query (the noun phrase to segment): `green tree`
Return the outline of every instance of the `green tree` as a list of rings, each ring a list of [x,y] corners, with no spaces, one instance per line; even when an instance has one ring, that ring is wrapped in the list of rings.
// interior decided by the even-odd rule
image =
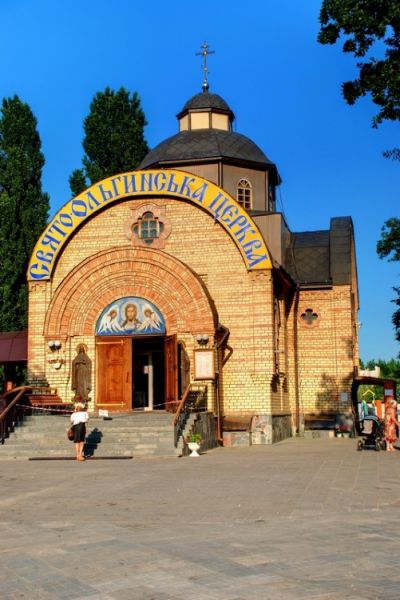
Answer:
[[[396,387],[397,397],[400,393],[400,360],[396,359],[384,360],[380,359],[376,360],[374,359],[370,360],[365,363],[360,359],[360,369],[374,370],[375,366],[380,366],[380,379],[394,379],[396,382]],[[358,389],[358,398],[360,399],[364,396],[367,402],[376,399],[384,400],[384,390],[382,385],[374,385],[367,384],[363,385],[360,385]]]
[[[135,169],[148,152],[148,146],[144,136],[144,128],[147,123],[141,105],[139,95],[135,92],[131,95],[122,87],[116,92],[107,87],[104,92],[100,92],[96,94],[90,106],[90,112],[84,122],[84,134],[83,146],[85,153],[82,160],[83,167],[74,171],[71,175],[69,181],[72,194],[77,195],[90,185],[102,179],[118,173]]]
[[[396,218],[392,218],[386,221],[382,229],[381,239],[377,242],[377,252],[380,258],[388,258],[389,261],[400,261],[400,219]],[[393,289],[397,295],[392,301],[397,307],[392,317],[392,321],[396,332],[396,339],[400,342],[400,287],[394,287]]]
[[[400,4],[398,0],[323,0],[319,18],[321,26],[317,40],[322,44],[335,44],[342,33],[346,36],[343,46],[343,52],[353,54],[357,60],[358,76],[354,81],[347,81],[342,84],[342,90],[345,101],[352,106],[359,98],[370,94],[373,101],[380,109],[371,122],[375,128],[385,120],[396,121],[400,120]],[[385,154],[398,159],[400,150],[395,148]],[[380,59],[369,53],[373,49],[380,54]]]
[[[27,292],[26,273],[29,260],[35,244],[47,222],[49,207],[49,196],[42,191],[42,169],[44,165],[44,157],[41,151],[41,142],[37,129],[37,122],[29,106],[21,101],[17,96],[3,100],[0,115],[0,331],[24,330],[27,326]]]
[[[342,90],[345,101],[352,106],[359,98],[370,94],[372,100],[379,110],[372,120],[372,126],[376,128],[384,121],[400,121],[400,0],[323,0],[319,18],[321,26],[317,40],[323,44],[335,44],[343,33],[345,37],[343,45],[343,52],[352,53],[357,60],[358,77],[352,81],[347,81],[342,84]],[[395,217],[386,221],[382,229],[382,236],[377,245],[378,255],[382,258],[392,255],[389,260],[398,261],[400,257],[400,220]],[[396,339],[400,341],[400,287],[393,287],[398,297],[393,300],[397,308],[392,318],[396,333]],[[395,148],[384,152],[384,156],[396,160],[400,160],[400,148]],[[374,55],[377,51],[379,58]]]

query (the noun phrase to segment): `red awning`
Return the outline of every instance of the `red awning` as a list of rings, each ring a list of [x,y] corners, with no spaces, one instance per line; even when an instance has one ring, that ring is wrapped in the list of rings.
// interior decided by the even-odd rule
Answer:
[[[23,362],[27,362],[27,331],[21,331],[19,332],[10,332],[0,333],[0,364]]]

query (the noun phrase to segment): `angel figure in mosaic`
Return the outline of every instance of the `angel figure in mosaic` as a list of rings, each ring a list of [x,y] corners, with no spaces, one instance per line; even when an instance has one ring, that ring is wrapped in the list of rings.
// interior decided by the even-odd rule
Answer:
[[[138,327],[138,331],[146,331],[153,330],[160,331],[162,322],[157,314],[153,311],[149,305],[146,305],[143,310],[143,315],[144,317],[140,326]]]
[[[118,311],[114,308],[113,308],[103,316],[98,329],[98,333],[116,333],[121,331],[122,329],[118,322]]]

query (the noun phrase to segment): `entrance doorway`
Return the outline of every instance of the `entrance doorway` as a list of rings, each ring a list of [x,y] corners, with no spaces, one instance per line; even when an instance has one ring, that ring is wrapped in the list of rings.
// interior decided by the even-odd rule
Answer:
[[[132,355],[133,391],[132,406],[133,410],[137,409],[146,410],[165,410],[165,372],[164,339],[157,339],[136,339],[132,341]]]
[[[96,338],[97,375],[96,404],[97,408],[112,411],[127,411],[138,410],[142,411],[163,410],[174,411],[176,407],[178,391],[178,380],[177,347],[176,336],[157,336],[127,337],[105,336]]]

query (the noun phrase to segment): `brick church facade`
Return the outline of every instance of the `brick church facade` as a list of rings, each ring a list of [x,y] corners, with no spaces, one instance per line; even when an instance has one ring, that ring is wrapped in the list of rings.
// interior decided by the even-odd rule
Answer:
[[[350,414],[352,381],[358,370],[357,314],[358,298],[353,228],[350,217],[332,218],[328,230],[312,232],[291,232],[282,214],[276,211],[275,191],[281,180],[276,167],[253,141],[232,130],[233,112],[221,97],[205,89],[188,101],[178,116],[179,132],[149,152],[138,170],[114,176],[96,184],[60,208],[38,241],[29,264],[29,324],[28,365],[30,384],[56,386],[59,397],[70,403],[76,392],[76,369],[86,368],[88,410],[117,412],[175,410],[188,388],[201,395],[203,408],[211,419],[218,420],[218,437],[226,443],[271,443],[302,431],[308,415],[334,416]]]

